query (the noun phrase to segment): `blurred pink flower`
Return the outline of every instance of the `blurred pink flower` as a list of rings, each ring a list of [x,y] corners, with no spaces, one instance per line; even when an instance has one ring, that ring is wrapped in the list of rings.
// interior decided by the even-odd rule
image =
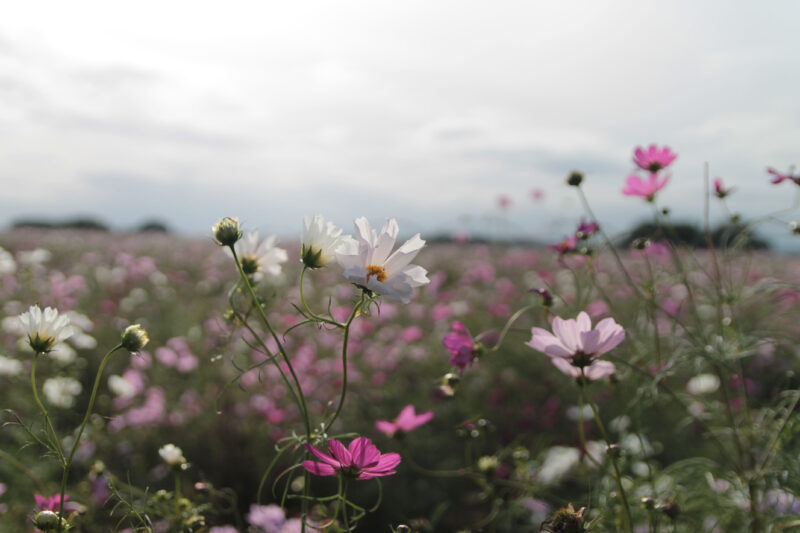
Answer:
[[[400,433],[407,433],[424,424],[431,420],[434,415],[432,411],[427,411],[423,413],[417,414],[413,405],[406,405],[401,411],[394,421],[382,420],[376,421],[376,429],[390,437]]]
[[[450,365],[458,367],[460,373],[475,360],[480,350],[480,346],[476,343],[468,329],[460,322],[457,321],[452,324],[452,331],[444,336],[442,339],[443,344],[451,354]]]
[[[671,176],[665,175],[660,181],[657,174],[651,173],[648,177],[647,181],[642,180],[637,174],[630,174],[626,181],[626,185],[622,192],[626,195],[633,196],[638,196],[644,198],[649,202],[653,201],[656,193],[664,187]]]
[[[340,474],[360,480],[364,480],[386,476],[396,473],[394,469],[401,461],[400,455],[396,453],[389,453],[383,454],[373,445],[371,440],[365,437],[358,437],[351,442],[347,449],[338,441],[332,439],[328,441],[329,455],[322,452],[310,444],[305,445],[306,449],[323,462],[303,461],[303,467],[312,474],[323,476],[331,476]]]
[[[767,167],[767,172],[773,176],[771,183],[778,184],[786,180],[793,181],[795,184],[800,185],[800,175],[793,174],[795,166],[791,165],[787,173],[783,174],[779,172],[775,169],[771,167]]]
[[[595,221],[585,222],[582,218],[576,231],[576,237],[579,239],[588,238],[595,234],[599,230],[599,226]]]
[[[716,178],[713,180],[714,192],[719,199],[723,199],[733,191],[733,188],[725,188],[721,178]]]
[[[497,200],[498,205],[500,209],[505,210],[506,210],[512,205],[512,201],[510,197],[506,195],[500,195]]]
[[[531,196],[533,200],[538,201],[543,199],[545,195],[545,191],[539,188],[534,188],[531,192]]]
[[[572,235],[564,238],[561,242],[548,245],[548,249],[554,250],[558,252],[560,257],[568,253],[576,250],[577,244],[578,239],[576,235]]]
[[[673,153],[669,147],[658,148],[655,144],[651,144],[646,150],[641,147],[637,147],[634,152],[633,162],[641,169],[652,173],[656,173],[670,165],[676,159],[677,154]]]
[[[42,496],[38,494],[34,494],[34,499],[39,510],[47,510],[55,512],[59,510],[60,497],[59,493],[49,497]],[[64,511],[71,511],[79,508],[78,504],[66,501],[70,498],[68,494],[64,494]]]
[[[593,365],[593,360],[619,345],[625,338],[625,330],[611,318],[602,319],[593,330],[591,320],[587,312],[581,312],[576,319],[563,320],[559,317],[555,317],[552,324],[553,328],[553,333],[541,328],[532,327],[532,338],[527,345],[545,354],[553,359],[558,358],[580,370]],[[601,365],[595,368],[594,372],[607,372],[607,365]],[[565,364],[553,362],[564,372]]]

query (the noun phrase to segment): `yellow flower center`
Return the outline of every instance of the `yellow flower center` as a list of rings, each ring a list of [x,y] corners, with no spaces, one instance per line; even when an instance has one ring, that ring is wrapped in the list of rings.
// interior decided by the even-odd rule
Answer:
[[[374,275],[379,282],[384,282],[387,278],[386,272],[382,266],[373,265],[369,265],[366,267],[367,271],[366,282],[369,282],[370,277]]]

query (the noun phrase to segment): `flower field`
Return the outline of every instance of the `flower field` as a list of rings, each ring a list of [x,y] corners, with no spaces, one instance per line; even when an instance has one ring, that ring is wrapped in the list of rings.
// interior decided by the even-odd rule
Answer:
[[[800,424],[797,419],[800,258],[736,248],[689,250],[669,242],[669,220],[659,219],[665,239],[642,241],[620,252],[607,245],[597,221],[582,222],[577,233],[549,249],[518,245],[424,242],[418,235],[404,242],[393,219],[380,230],[357,218],[352,238],[317,217],[305,223],[300,242],[262,241],[233,219],[222,219],[206,239],[170,235],[18,230],[0,235],[2,431],[0,435],[0,531],[298,532],[347,530],[369,532],[785,531],[800,525]],[[626,193],[651,202],[667,180],[656,176],[675,155],[652,150],[636,154],[651,181],[628,178]]]

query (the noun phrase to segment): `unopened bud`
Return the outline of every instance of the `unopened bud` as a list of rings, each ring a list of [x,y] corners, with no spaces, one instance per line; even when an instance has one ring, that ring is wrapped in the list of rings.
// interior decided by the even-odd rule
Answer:
[[[537,294],[541,297],[541,305],[546,308],[550,308],[553,303],[553,298],[551,294],[547,289],[541,288],[533,288],[529,290]]]
[[[212,226],[212,232],[217,243],[222,246],[233,246],[236,242],[242,238],[242,232],[237,218],[225,217]]]
[[[582,507],[576,512],[571,502],[567,507],[559,509],[553,513],[543,525],[543,530],[555,533],[581,533],[585,531],[583,516],[586,507]]]
[[[461,379],[460,376],[454,373],[448,373],[443,376],[442,381],[443,384],[453,388],[459,384]]]
[[[610,457],[615,459],[621,456],[621,451],[619,445],[615,444],[610,444],[607,448],[607,453]]]
[[[36,528],[43,532],[56,531],[59,529],[59,523],[61,526],[61,530],[65,529],[66,521],[62,518],[60,518],[56,512],[49,510],[43,510],[38,512],[33,519],[33,523]]]
[[[655,501],[653,498],[649,497],[643,497],[642,496],[641,501],[642,506],[646,509],[651,510],[655,508]]]
[[[578,171],[573,171],[567,176],[566,183],[571,186],[576,187],[580,186],[582,182],[583,178],[583,174]]]
[[[411,533],[411,528],[408,526],[403,524],[396,527],[396,533]]]
[[[800,224],[796,221],[791,221],[793,222],[789,223],[789,228],[792,232],[792,233],[796,235],[800,235]]]
[[[123,331],[121,345],[127,350],[132,353],[140,352],[148,343],[149,339],[148,334],[144,328],[142,328],[140,324],[136,324],[129,326]]]
[[[670,499],[669,501],[663,504],[659,507],[660,511],[669,518],[673,520],[679,516],[680,512],[680,508],[678,504],[674,499]]]

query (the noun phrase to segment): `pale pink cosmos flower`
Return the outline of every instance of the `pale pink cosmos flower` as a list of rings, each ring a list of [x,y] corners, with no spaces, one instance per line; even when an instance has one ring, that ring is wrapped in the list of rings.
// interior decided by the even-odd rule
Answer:
[[[312,474],[323,476],[332,476],[340,474],[360,480],[365,480],[390,475],[396,473],[395,468],[401,461],[400,455],[396,453],[381,454],[371,440],[365,437],[358,437],[351,442],[347,448],[339,442],[332,439],[328,441],[328,448],[331,455],[326,454],[309,444],[305,445],[306,449],[323,462],[306,460],[302,463],[304,468]]]
[[[622,192],[626,195],[633,196],[638,196],[644,198],[648,201],[653,201],[655,194],[665,186],[671,175],[666,175],[660,180],[657,174],[651,173],[645,181],[640,176],[633,174],[629,175],[626,181],[626,185]]]
[[[677,158],[677,154],[673,153],[669,147],[658,148],[655,144],[651,144],[646,150],[641,147],[637,147],[634,152],[633,161],[640,169],[655,173],[667,167]]]
[[[590,316],[585,312],[581,312],[576,319],[565,320],[556,316],[552,323],[553,333],[541,328],[532,327],[532,338],[527,345],[549,356],[558,368],[571,375],[575,375],[574,371],[566,371],[567,366],[575,367],[579,375],[582,367],[588,379],[599,379],[599,377],[613,373],[613,364],[599,364],[594,360],[619,345],[625,338],[625,330],[611,318],[602,319],[593,330]],[[563,362],[555,362],[558,358]]]
[[[413,405],[406,405],[401,411],[394,421],[382,420],[376,421],[376,429],[390,437],[392,437],[399,433],[407,433],[428,422],[432,419],[434,415],[432,411],[427,411],[423,413],[417,414]]]

